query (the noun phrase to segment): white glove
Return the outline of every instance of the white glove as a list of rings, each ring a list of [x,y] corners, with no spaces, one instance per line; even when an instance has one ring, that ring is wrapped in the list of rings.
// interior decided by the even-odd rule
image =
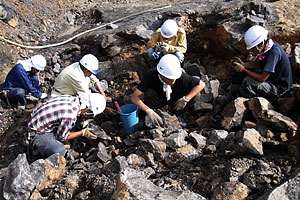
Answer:
[[[25,96],[26,100],[33,101],[33,102],[37,102],[38,100],[38,98],[34,96],[30,93],[29,94]]]
[[[93,129],[89,128],[86,128],[81,131],[83,132],[82,136],[86,137],[88,139],[93,140],[97,139],[97,135],[94,134],[90,131]]]
[[[44,99],[48,96],[47,95],[46,93],[42,93],[41,97],[39,98]]]
[[[161,51],[164,53],[162,54],[167,54],[167,53],[170,49],[170,45],[165,43],[164,43],[160,45],[161,49]]]
[[[151,123],[155,126],[161,126],[163,125],[163,121],[161,117],[155,112],[151,109],[148,109],[146,112],[146,113],[149,117],[151,121]]]

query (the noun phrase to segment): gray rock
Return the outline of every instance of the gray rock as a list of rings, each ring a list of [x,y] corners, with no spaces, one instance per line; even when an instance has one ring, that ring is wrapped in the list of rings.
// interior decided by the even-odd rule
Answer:
[[[114,199],[126,199],[130,197],[139,200],[153,199],[160,200],[178,200],[182,199],[197,200],[204,200],[205,198],[198,194],[194,193],[190,191],[173,191],[165,190],[155,185],[150,181],[146,179],[143,173],[130,168],[126,168],[126,169],[122,171],[119,175],[115,192],[114,193],[111,198]]]
[[[300,190],[300,169],[298,168],[292,176],[285,182],[279,186],[275,188],[258,198],[258,200],[271,200],[275,199],[286,200],[297,199],[299,198]]]

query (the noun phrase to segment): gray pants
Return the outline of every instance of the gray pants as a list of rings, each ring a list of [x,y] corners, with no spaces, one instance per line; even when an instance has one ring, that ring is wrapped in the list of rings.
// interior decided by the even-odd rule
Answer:
[[[36,150],[40,153],[42,157],[48,157],[52,155],[53,154],[58,153],[63,156],[66,154],[66,150],[63,143],[62,143],[55,138],[54,134],[50,132],[51,133],[37,134],[36,134],[32,141],[32,143],[34,151]]]
[[[254,79],[248,76],[243,79],[242,84],[240,88],[240,91],[241,95],[247,98],[250,98],[258,96],[263,97],[269,100],[270,99],[277,97],[281,94],[279,89],[269,81],[261,82],[257,81]]]

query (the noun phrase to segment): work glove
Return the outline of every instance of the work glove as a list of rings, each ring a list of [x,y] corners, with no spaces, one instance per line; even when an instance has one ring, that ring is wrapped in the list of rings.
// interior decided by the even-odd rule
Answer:
[[[149,110],[146,110],[146,114],[148,115],[150,119],[152,124],[155,126],[161,126],[163,125],[163,121],[161,117],[155,112],[151,109],[147,109]]]
[[[93,129],[89,128],[86,128],[82,130],[83,132],[82,136],[86,137],[88,139],[93,140],[97,139],[97,135],[94,134],[90,131]]]
[[[237,62],[233,62],[233,67],[236,72],[242,72],[243,71],[245,67],[241,64]]]
[[[30,93],[29,94],[25,96],[25,99],[33,102],[37,102],[38,100],[38,98],[34,96]]]
[[[157,51],[156,53],[155,50],[152,54],[152,55],[155,60],[159,59],[159,55]]]
[[[42,93],[41,97],[39,98],[44,99],[48,96],[47,95],[46,93]]]
[[[236,62],[241,64],[244,65],[244,62],[238,57],[234,57],[233,62]]]
[[[89,122],[91,122],[95,119],[86,119],[88,120],[84,120],[82,123],[82,127],[85,128],[91,123]]]
[[[183,98],[178,99],[175,104],[173,108],[174,111],[179,111],[183,110],[189,101],[184,98],[186,97],[181,97]]]
[[[157,42],[154,48],[154,51],[159,52],[161,52],[161,45],[162,43],[161,42]]]
[[[169,44],[163,43],[160,45],[161,51],[163,54],[167,54],[168,50],[169,51],[171,47]]]

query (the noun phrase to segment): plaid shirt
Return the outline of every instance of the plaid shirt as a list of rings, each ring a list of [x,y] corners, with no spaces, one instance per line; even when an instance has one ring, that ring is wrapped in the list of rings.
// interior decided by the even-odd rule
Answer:
[[[47,132],[51,132],[56,133],[56,137],[61,140],[66,140],[70,133],[70,130],[74,125],[77,119],[80,109],[80,105],[79,98],[77,97],[66,95],[56,97],[52,98],[47,101],[40,107],[33,111],[31,119],[28,124],[29,129],[36,131],[37,134],[42,134]]]

